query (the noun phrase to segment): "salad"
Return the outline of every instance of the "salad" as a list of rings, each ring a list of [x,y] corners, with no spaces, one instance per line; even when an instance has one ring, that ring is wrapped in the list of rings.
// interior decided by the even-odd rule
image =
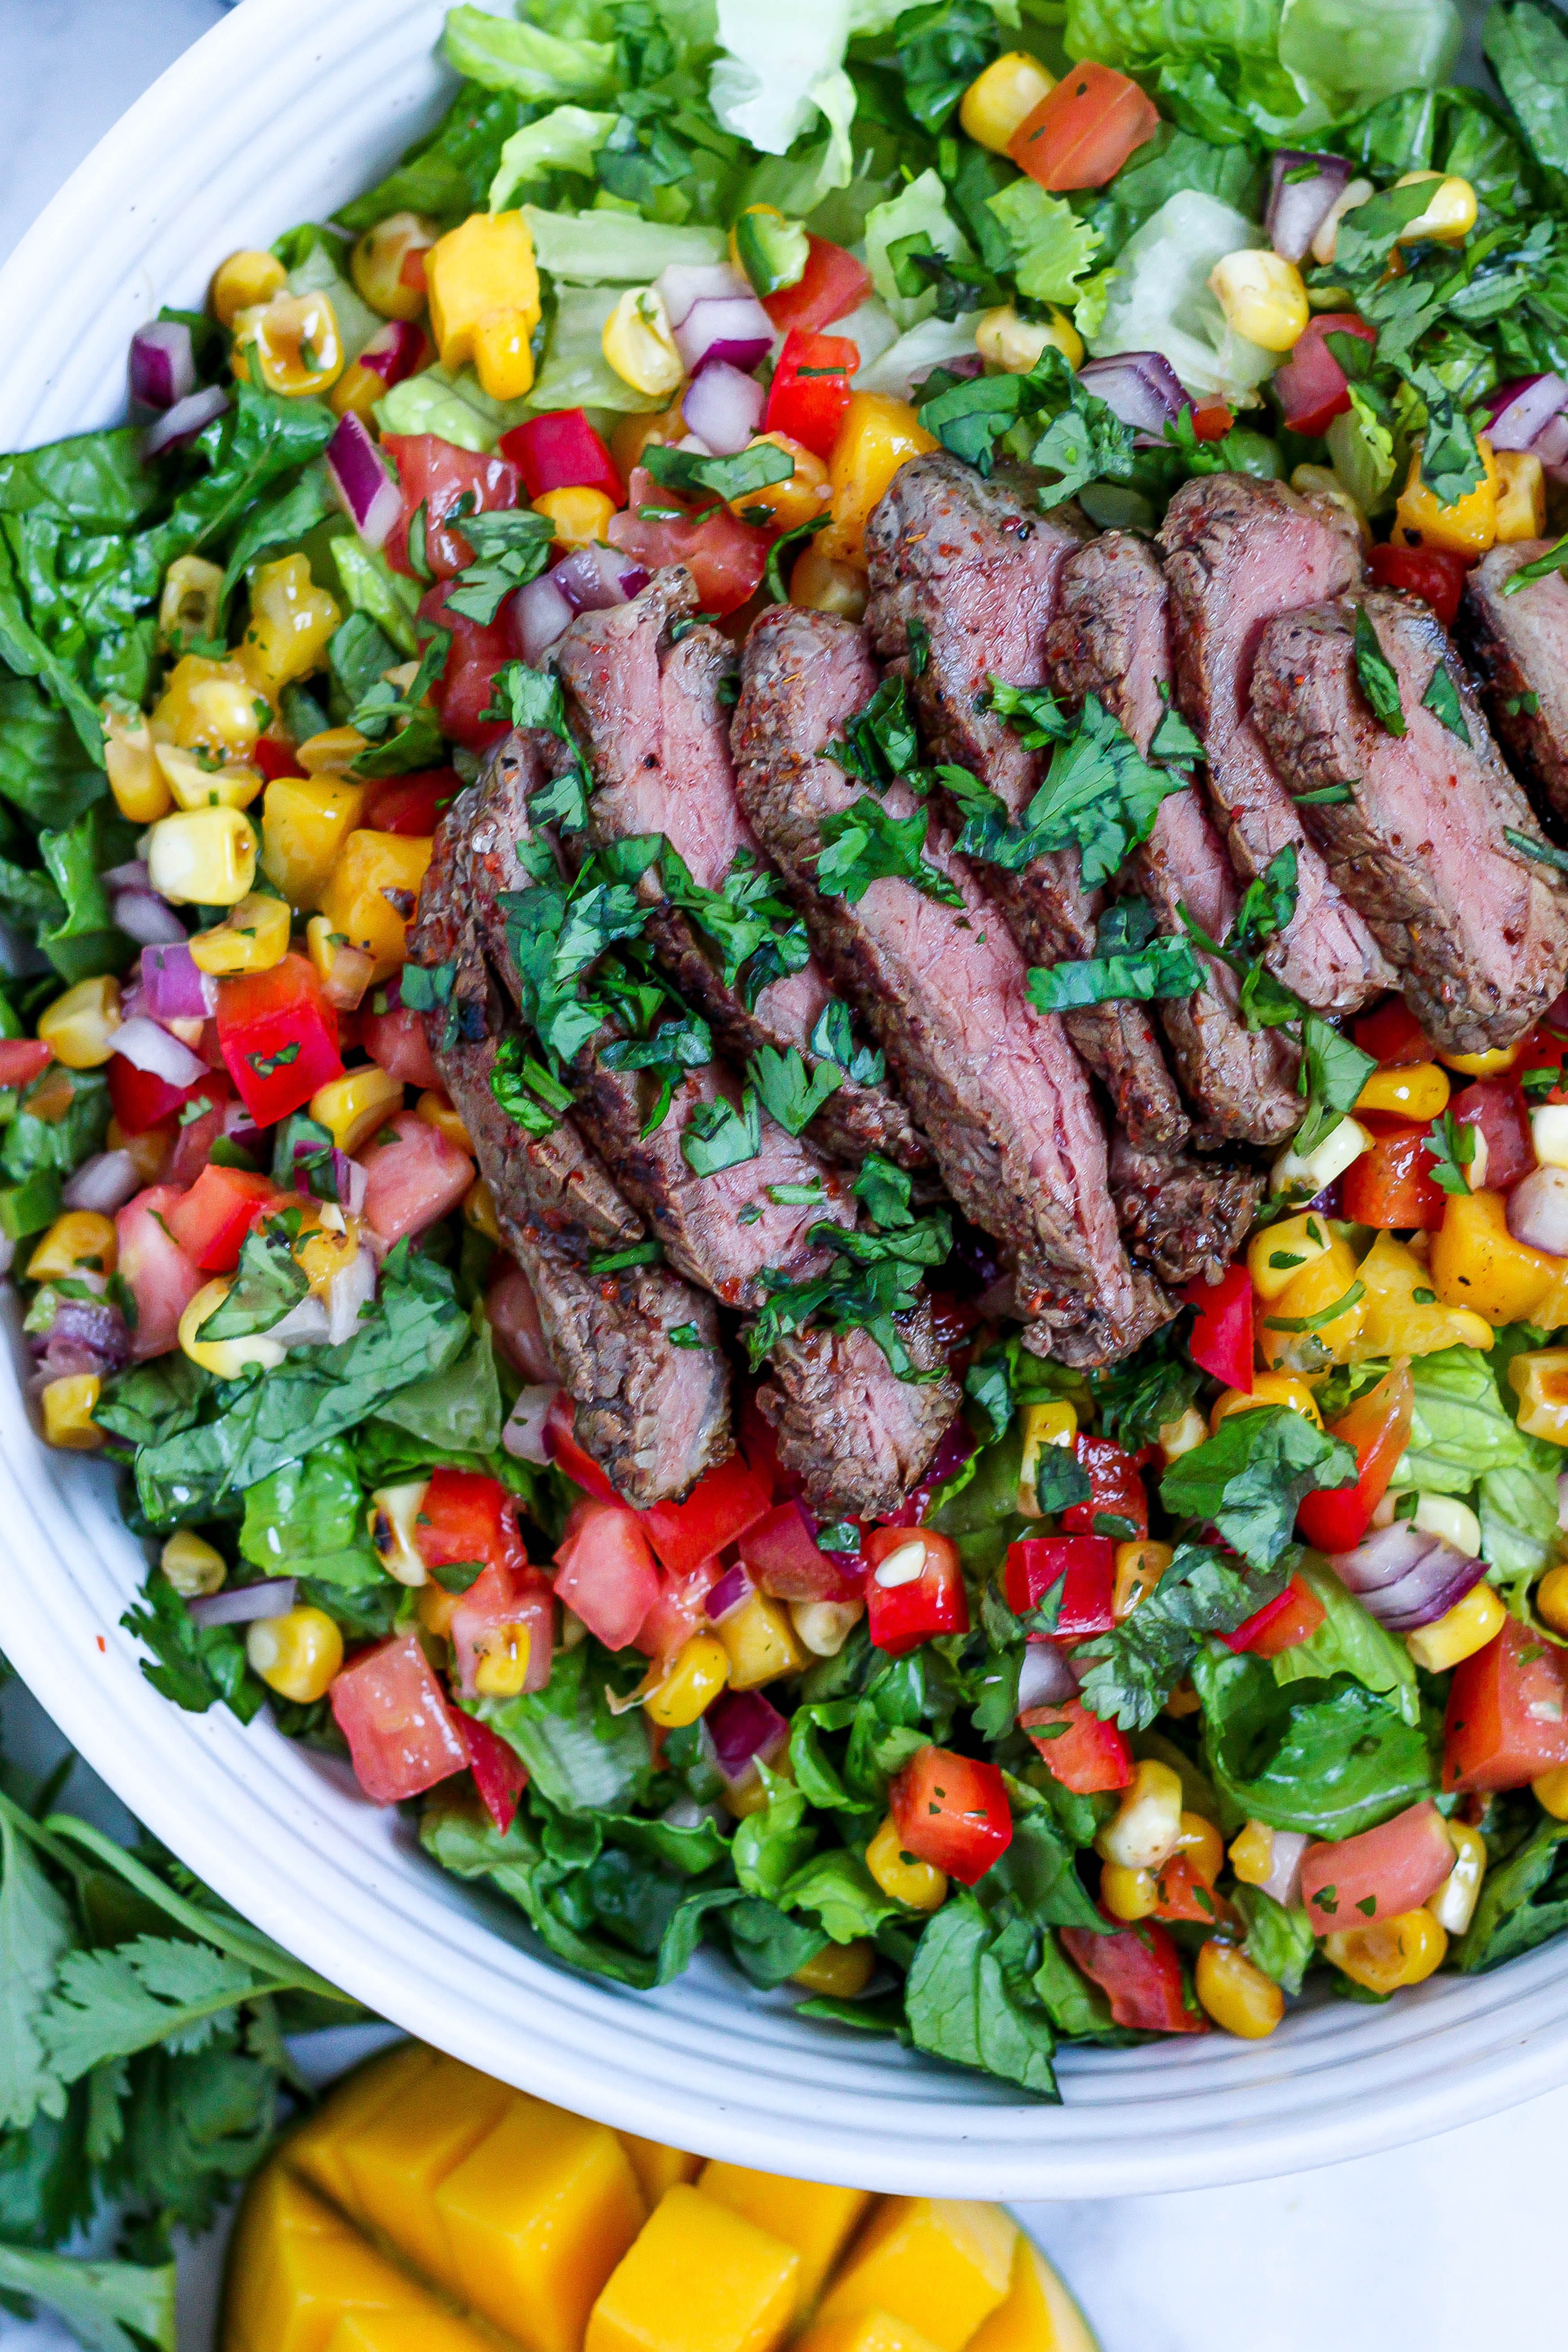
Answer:
[[[647,1989],[707,1943],[807,2013],[1055,2096],[1057,2045],[1274,2031],[1302,1988],[1373,2004],[1441,1969],[1486,1969],[1568,1927],[1568,1585],[1559,1483],[1568,1431],[1568,26],[1535,0],[1499,0],[1484,38],[1498,94],[1458,86],[1450,0],[1279,0],[1190,11],[1167,0],[868,0],[789,18],[718,0],[527,0],[515,16],[450,11],[447,110],[379,186],[218,268],[202,310],[165,310],[133,338],[129,424],[0,459],[1,1220],[47,1441],[112,1461],[153,1566],[126,1622],[157,1690],[347,1755],[368,1800],[409,1804],[435,1862],[510,1895],[559,1959]]]

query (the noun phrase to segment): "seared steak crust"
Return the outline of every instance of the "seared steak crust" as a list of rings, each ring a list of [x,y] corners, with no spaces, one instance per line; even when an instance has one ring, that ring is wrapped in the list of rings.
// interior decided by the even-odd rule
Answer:
[[[1467,576],[1458,627],[1478,670],[1492,728],[1523,777],[1548,808],[1568,818],[1568,582],[1559,571],[1508,594],[1505,585],[1517,571],[1546,552],[1550,541],[1531,541],[1496,546]]]
[[[1173,1288],[1201,1278],[1216,1283],[1236,1255],[1248,1230],[1264,1189],[1261,1171],[1215,1161],[1140,1153],[1125,1137],[1117,1135],[1110,1146],[1110,1176],[1122,1236],[1134,1265],[1147,1268]]]
[[[773,1380],[757,1390],[757,1407],[776,1430],[779,1459],[785,1471],[802,1481],[806,1506],[819,1517],[888,1517],[917,1484],[962,1403],[962,1392],[944,1366],[941,1379],[922,1384],[897,1379],[877,1342],[862,1328],[840,1332],[815,1331],[785,1342],[770,1355]],[[917,1310],[899,1320],[901,1335],[915,1366],[927,1370],[944,1364],[929,1303],[923,1297]]]
[[[1453,1052],[1476,1053],[1513,1044],[1562,990],[1568,969],[1568,877],[1509,844],[1503,828],[1542,839],[1525,795],[1499,755],[1468,678],[1436,617],[1423,602],[1373,590],[1362,598],[1310,606],[1273,622],[1264,633],[1252,679],[1252,709],[1275,760],[1298,793],[1348,784],[1349,797],[1302,810],[1337,887],[1359,909],[1394,964],[1410,1008],[1433,1041]],[[1375,718],[1358,680],[1353,642],[1358,602],[1398,680],[1405,734],[1393,735]],[[1442,669],[1470,740],[1450,730],[1424,702]]]

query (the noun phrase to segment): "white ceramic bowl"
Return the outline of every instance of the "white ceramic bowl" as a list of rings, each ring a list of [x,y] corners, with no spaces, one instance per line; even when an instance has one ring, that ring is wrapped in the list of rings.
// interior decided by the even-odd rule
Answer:
[[[1568,2080],[1568,1942],[1474,1982],[1440,1979],[1380,2011],[1329,2001],[1254,2047],[1215,2033],[1170,2046],[1064,2058],[1065,2106],[1050,2109],[978,2076],[921,2062],[889,2043],[793,2019],[787,1999],[756,1994],[710,1955],[667,1990],[643,1997],[571,1974],[542,1957],[514,1911],[467,1891],[422,1860],[405,1824],[357,1798],[347,1775],[258,1725],[184,1714],[153,1692],[117,1620],[143,1571],[104,1466],[43,1449],[23,1403],[14,1349],[0,1370],[0,1646],[100,1775],[188,1865],[309,1963],[391,2020],[499,2076],[624,2127],[772,2170],[893,2189],[1034,2198],[1099,2196],[1212,2184],[1301,2168],[1425,2136]],[[0,449],[26,446],[121,417],[128,338],[162,302],[197,303],[217,261],[238,245],[261,245],[373,181],[438,109],[444,82],[431,53],[444,16],[438,0],[247,0],[160,80],[77,172],[0,275],[11,352],[0,380]]]

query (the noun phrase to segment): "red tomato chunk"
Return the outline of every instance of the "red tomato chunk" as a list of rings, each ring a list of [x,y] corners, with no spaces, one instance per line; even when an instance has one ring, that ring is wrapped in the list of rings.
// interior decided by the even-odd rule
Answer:
[[[1020,1726],[1029,1736],[1053,1776],[1073,1793],[1089,1794],[1126,1788],[1133,1780],[1133,1765],[1129,1742],[1117,1726],[1096,1717],[1078,1698],[1058,1704],[1039,1706],[1026,1710],[1020,1717]]]
[[[555,1594],[608,1649],[617,1650],[630,1646],[659,1595],[659,1579],[639,1515],[621,1506],[584,1496],[573,1508],[556,1554]]]
[[[237,1269],[242,1246],[258,1209],[277,1195],[269,1177],[209,1163],[192,1186],[167,1212],[166,1222],[173,1237],[205,1273],[228,1273]]]
[[[1568,1763],[1568,1650],[1531,1632],[1510,1617],[1491,1643],[1458,1664],[1452,1675],[1445,1727],[1444,1790],[1448,1792],[1482,1793],[1522,1787],[1552,1769]]]
[[[504,1836],[510,1826],[530,1775],[514,1749],[482,1721],[461,1711],[454,1711],[453,1721],[467,1755],[478,1793],[499,1832]]]
[[[644,1533],[664,1570],[679,1574],[721,1552],[768,1514],[769,1496],[738,1452],[704,1474],[684,1503],[659,1502],[643,1515]]]
[[[140,1192],[117,1213],[118,1271],[135,1299],[137,1314],[132,1339],[133,1355],[141,1361],[164,1353],[175,1347],[180,1317],[204,1285],[205,1275],[172,1234],[167,1219],[183,1196],[174,1187],[155,1186]]]
[[[1428,1801],[1411,1806],[1390,1822],[1341,1842],[1317,1842],[1306,1848],[1301,1865],[1301,1897],[1316,1934],[1322,1935],[1398,1916],[1421,1906],[1447,1878],[1455,1864],[1455,1850],[1436,1804]]]
[[[393,568],[407,576],[421,576],[407,556],[409,523],[421,507],[425,509],[425,551],[428,572],[444,581],[473,562],[472,549],[458,526],[443,528],[444,519],[465,495],[471,497],[473,513],[514,509],[519,503],[520,474],[507,457],[469,452],[432,435],[388,436],[384,445],[395,462],[403,494],[403,510],[386,542],[384,551]]]
[[[424,1791],[467,1767],[468,1757],[440,1684],[428,1663],[416,1633],[411,1631],[359,1654],[335,1677],[330,1694],[333,1714],[348,1745],[355,1774],[366,1794],[378,1803],[393,1803]]]
[[[1072,1927],[1058,1929],[1060,1939],[1078,1968],[1109,1996],[1113,2023],[1131,2030],[1181,2033],[1206,2032],[1208,2023],[1199,2011],[1185,2005],[1179,1954],[1170,1935],[1153,1921],[1146,1919],[1110,1935]]]
[[[889,1790],[889,1807],[904,1850],[972,1887],[1006,1850],[1013,1834],[1012,1815],[1002,1774],[996,1766],[930,1745],[919,1752],[894,1778]]]
[[[272,970],[223,980],[218,983],[217,1032],[221,1053],[239,1095],[258,1127],[268,1127],[303,1107],[319,1087],[343,1075],[334,1018],[321,998],[320,980],[307,957],[290,951]]]
[[[1254,1336],[1254,1296],[1250,1276],[1244,1263],[1231,1265],[1218,1284],[1211,1286],[1200,1279],[1187,1286],[1179,1295],[1198,1311],[1187,1347],[1193,1363],[1230,1387],[1250,1395],[1253,1385]]]
[[[420,1234],[457,1207],[474,1181],[474,1162],[415,1110],[397,1111],[372,1145],[356,1154],[368,1173],[363,1214],[372,1234],[388,1248],[405,1236]]]

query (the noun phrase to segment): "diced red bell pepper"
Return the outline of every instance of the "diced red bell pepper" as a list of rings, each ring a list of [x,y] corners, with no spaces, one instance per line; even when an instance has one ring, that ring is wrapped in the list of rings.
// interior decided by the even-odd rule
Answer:
[[[300,772],[297,751],[292,744],[264,735],[258,739],[249,756],[252,762],[260,772],[266,782],[283,777],[298,777]]]
[[[308,958],[292,951],[268,971],[219,980],[216,1020],[220,1050],[238,1093],[258,1127],[268,1128],[304,1106],[319,1087],[343,1076],[334,1017],[322,1000],[319,978]]]
[[[552,1400],[546,1417],[542,1440],[544,1452],[556,1467],[587,1495],[604,1502],[618,1504],[620,1499],[604,1470],[576,1442],[574,1433],[576,1403],[563,1388]]]
[[[179,1322],[186,1306],[204,1286],[204,1274],[173,1235],[166,1220],[182,1197],[172,1187],[158,1185],[141,1192],[116,1214],[118,1273],[135,1301],[136,1314],[132,1338],[132,1353],[139,1362],[164,1353],[175,1347]]]
[[[1131,1784],[1135,1769],[1128,1740],[1116,1723],[1102,1721],[1077,1698],[1058,1704],[1038,1706],[1026,1710],[1018,1719],[1054,1777],[1067,1789],[1080,1795],[1120,1790]]]
[[[1536,1167],[1536,1160],[1528,1110],[1516,1071],[1511,1070],[1475,1081],[1453,1097],[1449,1107],[1456,1124],[1469,1123],[1486,1139],[1487,1150],[1483,1186],[1489,1191],[1506,1190]]]
[[[1368,571],[1373,585],[1400,591],[1427,603],[1446,628],[1454,626],[1470,561],[1455,551],[1426,546],[1401,546],[1386,542],[1373,546],[1368,561]]]
[[[868,1571],[865,1588],[870,1643],[889,1655],[901,1655],[942,1634],[968,1632],[970,1622],[967,1597],[958,1550],[950,1538],[928,1529],[879,1528],[867,1533],[862,1547]],[[915,1542],[924,1546],[924,1567],[917,1578],[894,1585],[880,1585],[875,1573],[879,1565]]]
[[[167,1119],[202,1094],[207,1082],[200,1079],[186,1087],[174,1087],[153,1073],[141,1070],[118,1053],[110,1057],[106,1070],[109,1096],[114,1115],[126,1137],[135,1137]]]
[[[432,835],[441,817],[463,787],[454,769],[443,768],[374,782],[370,785],[359,822],[360,829],[417,837]]]
[[[1207,2031],[1207,2021],[1194,2006],[1187,2007],[1178,1951],[1169,1933],[1156,1922],[1147,1919],[1108,1935],[1071,1927],[1058,1930],[1062,1943],[1078,1968],[1109,1996],[1113,2022],[1125,2029],[1187,2034]]]
[[[388,1804],[418,1794],[467,1767],[469,1758],[442,1687],[429,1664],[416,1633],[412,1630],[358,1654],[335,1677],[329,1693],[333,1715],[349,1747],[352,1763],[362,1788],[374,1802]]]
[[[1330,1433],[1355,1448],[1358,1475],[1352,1487],[1309,1492],[1299,1507],[1298,1527],[1307,1541],[1327,1554],[1349,1552],[1363,1539],[1409,1439],[1414,1410],[1414,1386],[1409,1370],[1402,1366],[1389,1373],[1331,1425]]]
[[[478,1669],[484,1658],[501,1644],[527,1644],[521,1691],[524,1695],[545,1687],[551,1676],[555,1618],[555,1598],[548,1580],[529,1567],[518,1544],[516,1560],[501,1565],[491,1561],[456,1602],[450,1612],[449,1634],[458,1688],[464,1698],[479,1695]]]
[[[434,689],[434,699],[445,735],[470,751],[485,751],[510,731],[509,722],[484,718],[493,700],[495,674],[518,655],[502,605],[491,624],[481,624],[448,608],[445,582],[421,598],[419,614],[452,634],[442,679]]]
[[[1113,1630],[1114,1544],[1109,1537],[1088,1535],[1023,1538],[1008,1546],[1005,1565],[1005,1593],[1009,1607],[1018,1615],[1043,1606],[1057,1585],[1061,1587],[1055,1633],[1060,1640],[1077,1640]]]
[[[1013,1835],[1013,1822],[1005,1783],[998,1767],[931,1745],[921,1749],[895,1776],[889,1787],[889,1807],[903,1850],[972,1887],[1007,1849]]]
[[[858,346],[850,339],[795,331],[786,337],[772,382],[763,419],[763,431],[781,433],[826,459],[830,455],[850,398],[850,381],[861,364]]]
[[[499,1832],[504,1836],[510,1829],[529,1779],[528,1771],[515,1749],[485,1722],[460,1710],[454,1710],[452,1718],[464,1748],[479,1795]]]
[[[1375,1059],[1381,1068],[1401,1068],[1431,1062],[1434,1048],[1413,1013],[1399,996],[1389,996],[1372,1013],[1357,1019],[1352,1032],[1355,1044]]]
[[[554,1556],[557,1567],[554,1588],[557,1597],[577,1615],[607,1648],[616,1650],[630,1646],[659,1595],[659,1579],[639,1516],[618,1503],[607,1504],[585,1495],[574,1507]]]
[[[1350,1221],[1387,1231],[1415,1229],[1436,1233],[1442,1224],[1447,1197],[1431,1174],[1435,1162],[1429,1145],[1429,1126],[1401,1123],[1388,1132],[1373,1134],[1372,1147],[1349,1165],[1340,1181],[1342,1213]]]
[[[1446,1715],[1443,1786],[1446,1792],[1483,1793],[1521,1787],[1550,1769],[1568,1762],[1568,1649],[1536,1634],[1510,1616],[1492,1642],[1455,1666]]]
[[[803,276],[794,284],[763,299],[775,330],[784,333],[816,331],[853,311],[874,289],[869,270],[843,247],[808,232],[808,255]]]
[[[498,1480],[479,1473],[441,1466],[433,1471],[417,1517],[414,1538],[420,1557],[428,1570],[478,1561],[508,1572],[526,1566],[526,1551],[518,1524],[516,1497]]]
[[[521,481],[517,468],[504,457],[468,451],[434,435],[388,436],[383,445],[396,463],[403,497],[402,513],[387,539],[384,551],[393,568],[407,576],[417,576],[407,556],[408,525],[419,507],[425,508],[425,548],[428,572],[444,581],[473,562],[472,550],[458,523],[444,529],[444,520],[465,496],[472,499],[471,512],[487,512],[516,508]]]
[[[209,1163],[192,1186],[165,1213],[168,1229],[184,1251],[205,1273],[228,1273],[237,1268],[244,1241],[252,1227],[257,1209],[278,1196],[278,1189],[266,1175]]]
[[[401,1083],[426,1089],[440,1089],[443,1084],[429,1045],[422,1014],[399,1003],[383,1013],[369,1013],[361,1014],[359,1043],[371,1059]]]
[[[1194,440],[1201,442],[1221,440],[1232,430],[1235,421],[1231,409],[1222,401],[1215,399],[1194,406],[1191,415]]]
[[[1230,1265],[1217,1285],[1211,1286],[1200,1278],[1188,1285],[1179,1295],[1198,1311],[1187,1345],[1191,1361],[1228,1387],[1251,1394],[1254,1377],[1254,1295],[1250,1274],[1243,1262]]]
[[[768,1496],[738,1451],[703,1475],[684,1503],[658,1503],[642,1515],[646,1535],[662,1568],[677,1575],[718,1554],[769,1513]]]
[[[39,1038],[0,1039],[0,1088],[19,1088],[29,1084],[41,1074],[54,1057],[52,1047]]]
[[[625,488],[607,447],[581,408],[550,412],[527,421],[501,436],[500,452],[519,468],[531,501],[563,488],[584,487],[604,492],[617,508],[625,502]]]
[[[1006,149],[1011,159],[1047,192],[1057,193],[1104,186],[1121,170],[1133,152],[1152,138],[1160,127],[1159,110],[1135,81],[1108,66],[1094,61],[1073,64],[1016,129]]]
[[[1456,1852],[1436,1804],[1428,1800],[1415,1804],[1375,1828],[1338,1842],[1316,1842],[1307,1847],[1301,1860],[1300,1898],[1317,1935],[1325,1935],[1418,1909],[1451,1874]]]
[[[1142,1539],[1148,1533],[1148,1500],[1143,1480],[1131,1455],[1114,1441],[1080,1433],[1075,1439],[1074,1451],[1079,1463],[1089,1477],[1091,1491],[1088,1500],[1069,1506],[1061,1513],[1060,1525],[1064,1533],[1106,1533],[1098,1524],[1101,1514],[1125,1522],[1117,1540]]]
[[[1348,411],[1352,404],[1347,377],[1324,339],[1331,333],[1343,333],[1375,345],[1378,331],[1353,312],[1320,314],[1311,319],[1283,364],[1276,372],[1269,386],[1279,403],[1285,428],[1310,437],[1323,435],[1334,417]]]
[[[1324,1621],[1326,1612],[1321,1601],[1299,1577],[1293,1577],[1283,1591],[1233,1632],[1221,1637],[1233,1653],[1268,1658],[1275,1657],[1310,1639]]]

